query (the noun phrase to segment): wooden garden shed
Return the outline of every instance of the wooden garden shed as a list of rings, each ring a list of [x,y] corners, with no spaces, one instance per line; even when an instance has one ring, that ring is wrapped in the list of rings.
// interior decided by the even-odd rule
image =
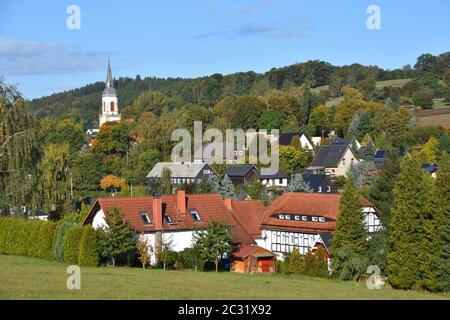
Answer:
[[[233,253],[230,266],[230,271],[232,272],[253,274],[258,273],[276,273],[276,254],[268,250],[258,246],[254,245],[246,245],[248,246],[243,246]]]

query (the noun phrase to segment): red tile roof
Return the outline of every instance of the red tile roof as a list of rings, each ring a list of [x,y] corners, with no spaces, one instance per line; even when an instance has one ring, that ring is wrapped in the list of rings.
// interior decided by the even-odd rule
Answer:
[[[226,206],[223,198],[218,194],[191,194],[186,196],[187,213],[180,213],[177,207],[177,195],[162,195],[163,211],[163,217],[168,215],[172,218],[173,223],[169,223],[163,218],[162,230],[167,231],[203,229],[212,221],[221,221],[231,226],[234,242],[244,244],[255,244],[253,239],[237,221],[233,214]],[[124,219],[130,223],[134,230],[138,232],[155,232],[155,224],[145,225],[140,216],[140,212],[146,212],[151,220],[153,216],[153,196],[143,196],[145,197],[109,198],[99,198],[94,204],[84,222],[84,224],[91,223],[95,214],[101,209],[106,213],[113,208],[120,208],[124,215]],[[189,209],[195,209],[200,216],[200,222],[194,222]]]
[[[237,220],[250,235],[255,238],[261,238],[260,224],[262,219],[264,215],[265,208],[264,203],[260,200],[246,200],[244,201],[233,201],[232,204],[233,214]]]
[[[272,202],[270,206],[266,209],[260,228],[268,228],[288,230],[301,230],[305,232],[330,232],[335,230],[335,223],[339,210],[339,206],[340,194],[305,193],[285,193]],[[271,215],[275,214],[285,214],[324,217],[335,221],[319,222],[288,220],[281,220]],[[363,206],[374,206],[369,201],[364,199],[362,202]]]
[[[274,256],[276,255],[271,252],[271,251],[255,245],[248,245],[237,248],[237,250],[233,252],[233,256],[239,258],[244,258],[248,256],[257,251],[260,253],[262,252],[266,253],[271,254]]]

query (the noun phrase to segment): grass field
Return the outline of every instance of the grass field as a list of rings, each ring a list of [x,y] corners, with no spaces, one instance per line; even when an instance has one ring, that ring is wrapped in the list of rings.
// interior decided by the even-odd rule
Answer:
[[[265,275],[253,276],[226,272],[220,273],[210,273],[187,271],[144,270],[137,268],[113,268],[109,267],[95,268],[81,268],[81,290],[67,290],[66,285],[67,276],[66,271],[66,265],[55,262],[23,257],[4,256],[0,255],[0,299],[160,299],[199,299],[203,300],[216,299],[236,299],[240,300],[253,299],[275,299],[279,300],[300,299],[449,299],[449,295],[442,295],[411,291],[400,291],[385,287],[379,290],[369,290],[364,283],[348,282],[295,276],[275,275]]]

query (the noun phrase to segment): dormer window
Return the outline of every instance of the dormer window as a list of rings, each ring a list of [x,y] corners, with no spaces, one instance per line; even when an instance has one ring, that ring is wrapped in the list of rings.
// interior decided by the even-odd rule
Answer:
[[[166,220],[169,224],[173,222],[173,221],[170,215],[167,215],[165,216]]]
[[[347,159],[343,158],[342,161],[342,162],[345,166],[345,160]]]
[[[279,216],[279,220],[280,219],[284,220],[285,218],[286,217],[282,214],[280,214]]]
[[[319,222],[325,222],[325,218],[323,217],[319,217]]]
[[[151,221],[149,217],[147,212],[141,212],[140,215],[142,222],[143,220],[144,225],[148,225],[151,224]]]
[[[307,216],[302,216],[302,221],[307,221]]]
[[[312,217],[312,221],[315,222],[319,221],[318,220],[318,217]]]
[[[300,216],[296,215],[295,217],[294,215],[294,219],[297,221],[300,221]]]
[[[318,186],[318,193],[321,193],[322,191],[322,187],[320,186]]]
[[[199,214],[198,211],[194,210],[191,210],[190,212],[192,217],[194,221],[195,222],[199,222],[201,219]]]
[[[289,215],[285,215],[285,219],[288,220],[292,219],[291,218],[291,216]]]
[[[327,192],[330,193],[331,191],[331,186],[327,186]]]

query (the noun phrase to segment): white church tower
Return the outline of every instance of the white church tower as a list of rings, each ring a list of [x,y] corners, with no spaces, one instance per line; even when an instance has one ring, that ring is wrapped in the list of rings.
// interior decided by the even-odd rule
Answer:
[[[118,110],[118,99],[116,94],[116,90],[113,87],[112,73],[111,70],[110,62],[108,59],[108,66],[107,73],[106,86],[102,94],[102,112],[99,118],[99,129],[104,123],[108,122],[121,121],[121,116]]]

